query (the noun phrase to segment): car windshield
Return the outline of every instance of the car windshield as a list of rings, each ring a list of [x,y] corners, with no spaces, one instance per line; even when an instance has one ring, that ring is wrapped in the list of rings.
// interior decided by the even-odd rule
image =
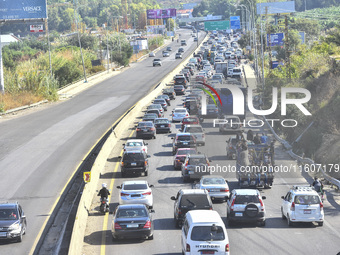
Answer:
[[[186,132],[191,133],[202,133],[203,132],[202,127],[187,127]]]
[[[148,113],[144,115],[144,119],[149,118],[157,118],[157,115],[153,113]]]
[[[161,105],[159,104],[151,104],[153,105],[149,105],[148,108],[149,109],[160,109],[161,107]]]
[[[16,210],[10,208],[6,209],[8,208],[2,208],[4,209],[0,209],[0,220],[16,220],[18,218],[18,214]]]
[[[128,153],[124,155],[123,160],[124,161],[137,161],[144,160],[144,157],[142,153]]]
[[[314,204],[318,204],[320,203],[320,199],[318,195],[297,195],[299,196],[295,196],[294,203],[295,201],[295,204],[305,205]]]
[[[150,122],[151,123],[147,122],[142,122],[144,123],[139,123],[138,126],[139,128],[144,127],[152,127],[152,123]]]
[[[210,208],[209,199],[208,201],[207,195],[203,194],[186,194],[188,195],[183,195],[180,203],[180,207],[187,208]]]
[[[190,141],[191,137],[188,135],[180,135],[182,136],[178,136],[177,140],[182,141]]]
[[[155,124],[167,124],[169,121],[166,119],[156,119],[155,122]]]
[[[237,195],[235,199],[234,204],[241,204],[256,203],[260,203],[259,198],[257,195]]]
[[[173,112],[178,113],[186,113],[186,109],[177,109]]]
[[[189,161],[189,165],[196,165],[203,164],[207,164],[207,160],[204,158],[190,158]]]
[[[145,209],[141,208],[137,208],[133,209],[118,209],[117,213],[116,218],[134,218],[143,217],[147,217],[147,211]]]
[[[155,100],[154,103],[156,104],[160,104],[165,103],[163,99],[157,99],[159,100]]]
[[[221,226],[194,226],[191,233],[191,240],[194,241],[221,241],[225,239],[225,237],[223,229]]]
[[[233,72],[241,72],[241,69],[233,69]]]
[[[127,142],[126,145],[127,147],[142,146],[143,146],[143,143],[141,142]]]
[[[222,184],[225,184],[225,180],[221,178],[204,178],[202,182],[205,185]]]
[[[143,183],[139,184],[124,184],[123,186],[123,190],[146,190],[148,188],[147,184]]]

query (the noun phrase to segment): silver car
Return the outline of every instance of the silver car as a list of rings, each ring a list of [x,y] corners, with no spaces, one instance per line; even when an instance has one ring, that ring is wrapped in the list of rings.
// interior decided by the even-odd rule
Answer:
[[[150,210],[153,206],[153,197],[151,187],[153,187],[153,185],[149,185],[147,181],[141,180],[138,180],[134,181],[125,181],[121,186],[117,186],[118,189],[120,189],[119,196],[119,203],[120,205],[125,204],[145,204]]]
[[[212,200],[218,200],[216,199],[222,200],[226,200],[230,197],[230,192],[228,184],[225,179],[221,176],[217,175],[211,175],[209,176],[202,176],[199,182],[193,186],[197,189],[205,189],[208,191],[210,196]]]
[[[201,145],[205,145],[205,137],[204,130],[201,125],[197,125],[198,124],[194,125],[185,125],[183,131],[181,132],[187,133],[191,133],[196,139],[197,144]]]

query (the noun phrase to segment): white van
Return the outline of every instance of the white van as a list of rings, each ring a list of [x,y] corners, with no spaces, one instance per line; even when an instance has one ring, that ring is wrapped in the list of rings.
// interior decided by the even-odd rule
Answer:
[[[225,225],[219,214],[215,211],[209,210],[194,210],[186,213],[185,219],[182,228],[181,240],[182,254],[188,255],[191,254],[203,254],[228,255],[230,254],[229,247],[229,241]]]

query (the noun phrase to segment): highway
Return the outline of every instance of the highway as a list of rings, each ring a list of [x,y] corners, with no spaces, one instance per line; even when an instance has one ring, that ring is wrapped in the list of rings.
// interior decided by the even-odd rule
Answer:
[[[170,57],[164,60],[162,67],[152,67],[152,58],[133,64],[120,74],[104,81],[80,93],[73,98],[69,100],[52,104],[27,114],[21,114],[17,117],[5,117],[0,119],[0,173],[2,177],[0,181],[0,201],[18,201],[22,206],[27,218],[28,227],[22,243],[0,242],[0,254],[12,254],[17,255],[29,254],[33,244],[43,224],[50,214],[53,206],[59,197],[62,190],[74,171],[91,148],[111,125],[128,109],[140,99],[170,71],[176,67],[181,60],[174,60],[174,52]],[[184,58],[195,48],[196,44],[189,44],[185,49]],[[189,30],[180,30],[183,39],[191,38]],[[170,47],[180,46],[177,42],[171,42]],[[155,55],[161,57],[161,51]],[[201,40],[205,33],[200,33]]]
[[[148,150],[151,157],[149,161],[150,168],[148,177],[132,176],[125,178],[121,178],[118,156],[121,152],[122,147],[116,146],[113,150],[106,167],[101,182],[111,183],[113,187],[110,204],[111,212],[117,206],[119,189],[114,188],[126,180],[145,179],[154,186],[153,191],[155,212],[153,216],[155,229],[154,240],[121,240],[113,242],[111,238],[111,227],[112,215],[108,215],[108,223],[103,225],[105,216],[98,214],[98,197],[94,194],[93,203],[84,240],[83,254],[165,254],[181,254],[181,230],[175,228],[173,217],[173,202],[170,197],[177,194],[179,189],[191,188],[191,184],[183,183],[180,171],[173,170],[173,157],[171,151],[172,136],[179,131],[180,123],[172,124],[172,134],[158,134],[156,140],[148,140]],[[281,196],[286,195],[292,185],[306,185],[313,180],[307,173],[298,171],[280,172],[275,175],[274,184],[271,189],[264,189],[260,192],[268,198],[264,201],[266,208],[266,215],[267,219],[265,227],[259,227],[253,224],[241,224],[231,227],[227,226],[231,254],[329,254],[337,254],[340,250],[340,207],[338,197],[330,188],[327,194],[327,199],[324,203],[325,217],[325,223],[323,228],[311,223],[297,224],[292,227],[288,227],[286,220],[281,219]],[[220,134],[217,127],[213,127],[212,120],[206,120],[202,125],[206,133],[206,146],[199,147],[199,151],[206,154],[212,160],[211,165],[228,166],[235,166],[235,160],[227,160],[226,153],[226,140],[232,135]],[[295,161],[290,159],[288,155],[277,142],[275,150],[276,154],[275,161],[276,165],[298,168]],[[230,189],[238,188],[234,172],[221,172],[220,174],[228,180]],[[226,220],[226,203],[216,203],[212,206],[221,216],[224,221]],[[183,97],[179,96],[175,101],[171,101],[171,106],[164,115],[170,119],[171,110],[175,107],[181,107]],[[121,144],[130,137],[134,137],[134,126],[129,126],[126,131],[126,135],[122,139]],[[255,132],[269,132],[267,127],[254,129]],[[246,118],[254,118],[249,113]]]

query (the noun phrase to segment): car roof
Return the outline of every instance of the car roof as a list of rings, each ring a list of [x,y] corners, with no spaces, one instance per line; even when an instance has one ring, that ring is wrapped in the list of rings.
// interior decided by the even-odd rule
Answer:
[[[146,205],[144,204],[125,204],[123,205],[118,205],[118,208],[121,209],[126,209],[141,208],[146,208]]]
[[[314,195],[318,193],[313,189],[314,188],[309,186],[303,185],[294,185],[291,189],[290,191],[295,194],[298,195]]]
[[[13,202],[11,203],[2,203],[0,204],[0,208],[5,209],[15,209],[18,205],[18,203],[13,203]]]
[[[182,109],[187,110],[186,108],[175,108],[174,111],[179,110],[184,110]],[[181,86],[183,85],[178,85]],[[176,84],[176,86],[177,86],[177,85]]]
[[[223,179],[225,178],[220,175],[205,175],[207,176],[202,176],[201,179],[206,179],[219,178]]]
[[[189,124],[185,126],[188,127],[201,127],[202,129],[202,126],[198,124]]]
[[[221,218],[221,217],[217,211],[209,210],[192,210],[186,213],[187,216],[185,217],[190,218],[193,223],[197,222],[202,223],[217,223],[221,225],[222,226],[224,226],[224,224]]]
[[[204,154],[189,154],[188,157],[193,158],[206,158],[206,155]]]
[[[255,189],[234,189],[233,191],[238,195],[259,195],[259,191]]]
[[[191,133],[177,133],[176,135],[177,137],[182,136],[191,136]]]
[[[147,184],[147,181],[143,180],[135,180],[131,181],[125,181],[121,184],[127,185],[132,184]]]
[[[141,147],[140,150],[138,146],[137,148],[136,148],[132,150],[128,150],[124,151],[124,154],[134,154],[139,153],[137,154],[144,153],[145,153]]]
[[[126,142],[126,143],[131,142],[144,142],[144,140],[142,139],[128,139]]]
[[[154,124],[153,123],[152,121],[151,121],[141,121],[137,124],[148,123]]]
[[[154,120],[168,120],[169,122],[169,119],[167,118],[157,118]]]
[[[206,190],[200,189],[182,189],[181,188],[180,193],[185,194],[208,194]]]

